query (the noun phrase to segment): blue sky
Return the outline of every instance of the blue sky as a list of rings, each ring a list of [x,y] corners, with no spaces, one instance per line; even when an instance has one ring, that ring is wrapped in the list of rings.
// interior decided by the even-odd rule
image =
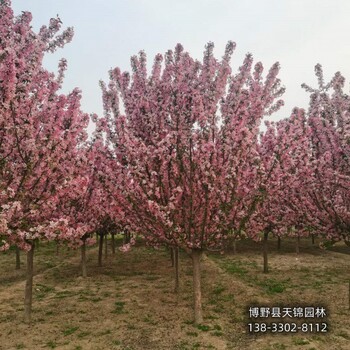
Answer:
[[[280,61],[281,67],[280,77],[287,90],[284,96],[285,107],[273,117],[274,120],[289,116],[293,106],[307,107],[308,96],[299,86],[304,82],[315,87],[314,67],[316,63],[322,63],[326,78],[330,78],[336,71],[341,71],[347,80],[346,91],[349,92],[350,66],[350,0],[186,0],[88,0],[84,1],[72,0],[58,0],[54,1],[40,0],[13,0],[12,5],[16,15],[25,9],[33,13],[33,26],[35,30],[58,14],[63,22],[63,26],[73,26],[75,31],[74,40],[62,50],[45,58],[45,65],[51,70],[56,71],[59,58],[64,56],[68,61],[68,69],[63,89],[66,93],[77,86],[83,90],[82,108],[85,112],[103,114],[99,79],[107,81],[109,69],[118,66],[123,70],[130,70],[130,56],[144,49],[147,54],[150,67],[155,53],[163,53],[168,49],[172,49],[179,41],[194,58],[201,59],[204,46],[209,40],[215,42],[215,56],[221,57],[228,39],[237,42],[237,48],[232,60],[233,71],[237,70],[247,52],[252,52],[256,62],[261,60],[266,70],[276,61]]]

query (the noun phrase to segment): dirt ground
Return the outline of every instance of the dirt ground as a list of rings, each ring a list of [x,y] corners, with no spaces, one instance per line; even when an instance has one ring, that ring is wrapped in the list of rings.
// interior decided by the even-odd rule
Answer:
[[[0,254],[0,349],[43,349],[102,350],[117,349],[132,350],[183,349],[294,350],[299,349],[312,350],[350,350],[349,290],[350,248],[339,244],[330,250],[321,250],[307,239],[301,241],[300,254],[295,253],[294,240],[282,241],[282,248],[278,252],[275,240],[269,241],[269,274],[262,274],[261,245],[251,242],[237,242],[237,254],[228,253],[224,255],[209,253],[204,257],[202,267],[202,282],[204,323],[196,327],[192,321],[192,272],[191,261],[184,253],[180,253],[181,291],[176,295],[173,291],[173,272],[168,251],[148,248],[139,243],[134,249],[127,253],[116,252],[114,256],[109,251],[102,267],[97,267],[97,250],[95,246],[88,251],[88,278],[80,278],[80,259],[79,252],[62,247],[57,257],[54,243],[41,243],[36,252],[33,304],[33,323],[30,327],[23,322],[23,302],[25,267],[23,253],[21,270],[15,270],[15,253],[11,251]],[[327,317],[304,322],[328,322],[329,332],[261,333],[248,333],[248,322],[271,320],[249,318],[248,308],[257,307],[292,307],[303,306],[325,307]]]

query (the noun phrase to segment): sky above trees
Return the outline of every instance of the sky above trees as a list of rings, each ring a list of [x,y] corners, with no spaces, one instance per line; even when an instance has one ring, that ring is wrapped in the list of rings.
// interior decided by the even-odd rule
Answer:
[[[12,4],[15,14],[20,14],[23,9],[32,12],[34,31],[58,13],[63,23],[63,27],[74,26],[75,35],[72,42],[62,50],[45,58],[45,64],[50,70],[57,71],[57,65],[60,58],[65,57],[69,63],[63,88],[64,93],[70,91],[77,86],[83,90],[82,107],[85,112],[102,114],[103,110],[99,80],[107,81],[109,68],[117,66],[124,70],[130,70],[130,57],[145,49],[150,66],[156,53],[163,53],[180,42],[193,58],[201,59],[205,44],[209,41],[215,42],[215,54],[220,57],[228,40],[233,40],[238,44],[231,66],[236,70],[247,52],[252,52],[255,62],[261,61],[267,69],[277,60],[281,65],[280,77],[287,90],[284,95],[285,105],[272,119],[278,119],[289,116],[294,106],[307,108],[308,96],[300,86],[304,82],[310,85],[315,85],[316,81],[313,70],[316,63],[321,63],[324,69],[326,80],[339,70],[348,80],[350,76],[350,49],[345,43],[349,42],[350,30],[350,2],[346,0],[284,0],[248,0],[244,1],[222,0],[127,0],[90,0],[85,2],[74,0],[62,0],[54,2],[43,0],[13,0]]]

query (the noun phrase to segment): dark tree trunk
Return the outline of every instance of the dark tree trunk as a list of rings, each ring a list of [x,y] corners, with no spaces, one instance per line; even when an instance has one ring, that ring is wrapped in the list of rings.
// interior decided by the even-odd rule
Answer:
[[[108,254],[108,234],[105,234],[105,240],[104,238],[105,244],[105,259],[107,258]]]
[[[128,230],[124,230],[123,244],[125,245],[126,244],[130,243],[131,234],[130,233]]]
[[[313,246],[315,243],[315,235],[313,234],[311,234],[312,244]]]
[[[111,242],[112,250],[112,254],[115,255],[115,235],[113,232],[111,235]]]
[[[171,263],[171,267],[174,267],[175,266],[174,257],[174,248],[172,247],[170,247],[170,253]]]
[[[202,254],[201,250],[194,249],[196,250],[192,250],[191,256],[193,264],[193,281],[194,303],[194,321],[196,325],[203,323],[202,308],[201,285],[201,269],[200,262]]]
[[[19,270],[20,268],[20,249],[16,246],[15,250],[16,256],[16,270]]]
[[[174,266],[173,264],[174,270],[174,277],[175,281],[174,292],[177,293],[179,292],[179,249],[177,246],[176,248],[172,248],[174,259]]]
[[[277,249],[280,250],[281,250],[281,239],[278,235],[277,240]]]
[[[268,231],[264,231],[263,248],[263,271],[264,273],[268,273]]]
[[[105,235],[101,234],[99,236],[99,243],[98,260],[98,266],[101,267],[102,265],[102,261],[103,245],[104,236]]]
[[[87,277],[87,273],[86,256],[86,243],[84,239],[83,241],[83,245],[81,247],[81,256],[82,272],[82,276],[83,278]]]
[[[299,254],[300,252],[300,237],[298,234],[296,242],[296,253]]]
[[[235,238],[233,241],[233,254],[236,255],[237,253],[237,241]]]
[[[35,245],[33,241],[31,244],[31,250],[27,252],[27,267],[26,280],[25,291],[24,308],[25,316],[24,314],[25,322],[31,324],[32,300],[33,278],[33,269],[34,253],[34,249]]]

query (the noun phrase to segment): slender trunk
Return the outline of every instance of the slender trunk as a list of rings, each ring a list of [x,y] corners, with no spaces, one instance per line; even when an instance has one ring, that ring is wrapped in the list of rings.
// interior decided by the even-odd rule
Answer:
[[[112,254],[115,255],[115,234],[113,234],[115,233],[111,234],[111,242],[112,250]]]
[[[277,249],[280,250],[281,250],[281,239],[278,235],[277,240]]]
[[[233,239],[233,254],[236,255],[237,253],[237,240],[235,239]]]
[[[268,273],[268,231],[264,231],[263,248],[263,271],[264,273]]]
[[[296,253],[299,254],[300,250],[300,237],[298,234],[296,242]]]
[[[101,267],[102,265],[102,261],[103,245],[104,236],[105,235],[101,234],[99,236],[99,243],[98,260],[98,266]]]
[[[175,266],[174,257],[174,249],[176,248],[171,247],[170,250],[171,263],[171,267],[174,267]]]
[[[313,246],[315,243],[315,235],[313,234],[311,234],[312,244]]]
[[[84,239],[83,241],[83,245],[81,247],[81,256],[82,272],[82,276],[83,278],[87,277],[87,273],[86,258],[86,243]]]
[[[105,259],[107,258],[108,254],[108,236],[107,238],[108,234],[105,234],[105,241],[104,239],[105,243]]]
[[[24,309],[25,313],[24,318],[25,316],[25,322],[30,324],[31,322],[32,300],[33,278],[33,269],[34,253],[34,249],[35,245],[33,241],[31,244],[31,250],[27,252],[27,266],[26,281],[25,290]]]
[[[57,240],[56,245],[56,256],[60,255],[59,254],[59,243]]]
[[[195,249],[193,250],[192,251],[191,256],[193,264],[193,281],[194,303],[194,321],[196,325],[201,324],[203,321],[202,311],[201,288],[201,277],[200,260],[202,255],[202,251],[200,250]]]
[[[19,270],[20,268],[20,250],[16,245],[16,251],[15,249],[16,255],[16,270]]]
[[[172,248],[174,259],[174,266],[173,264],[174,270],[175,284],[174,288],[174,292],[177,293],[179,292],[179,249],[177,246],[176,248]]]
[[[131,233],[127,230],[124,231],[123,243],[124,245],[130,243],[131,234],[129,234]]]

